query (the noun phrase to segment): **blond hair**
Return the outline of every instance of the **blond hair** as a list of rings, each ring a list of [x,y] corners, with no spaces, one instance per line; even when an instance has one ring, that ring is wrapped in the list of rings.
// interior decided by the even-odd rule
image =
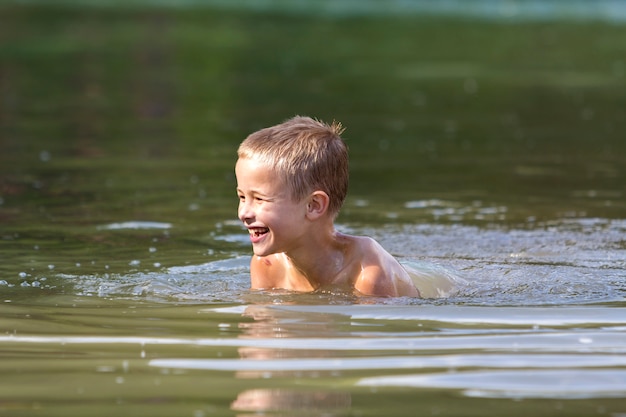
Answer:
[[[348,154],[347,147],[340,136],[344,130],[341,123],[334,121],[329,125],[321,121],[308,117],[296,116],[280,124],[260,130],[249,135],[239,146],[238,155],[239,159],[253,159],[266,164],[274,170],[288,186],[293,199],[298,201],[313,191],[319,190],[327,193],[330,197],[329,212],[336,217],[346,197],[348,185]]]

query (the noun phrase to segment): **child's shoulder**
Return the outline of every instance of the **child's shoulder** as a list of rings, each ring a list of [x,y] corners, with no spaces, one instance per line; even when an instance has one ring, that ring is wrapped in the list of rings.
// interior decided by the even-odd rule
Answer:
[[[391,256],[378,241],[371,237],[367,236],[352,236],[354,246],[358,256],[367,261],[368,260],[376,261],[377,260],[385,259]]]
[[[354,287],[363,294],[379,296],[419,296],[419,292],[415,287],[412,282],[409,275],[396,259],[377,241],[371,237],[364,236],[354,237],[354,242],[358,247],[356,256],[360,257],[360,273]]]
[[[250,266],[251,287],[256,289],[263,288],[273,288],[278,286],[277,277],[283,276],[285,268],[284,260],[279,257],[278,254],[274,254],[267,256],[261,256],[253,255],[251,259]]]
[[[369,248],[373,246],[380,246],[376,240],[368,236],[360,235],[351,235],[343,233],[337,233],[336,235],[337,241],[343,244],[356,248]]]
[[[250,267],[251,289],[286,289],[298,291],[310,291],[314,290],[310,283],[293,266],[293,265],[285,253],[277,253],[264,256],[259,256],[255,255],[251,258]]]

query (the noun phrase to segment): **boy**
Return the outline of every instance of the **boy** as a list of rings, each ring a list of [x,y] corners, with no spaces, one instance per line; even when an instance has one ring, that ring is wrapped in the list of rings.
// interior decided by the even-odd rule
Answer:
[[[260,130],[247,137],[240,145],[235,170],[239,201],[238,216],[249,232],[254,254],[250,263],[251,289],[283,289],[305,292],[329,289],[349,290],[361,295],[376,296],[407,296],[416,297],[420,295],[407,272],[393,257],[371,238],[345,235],[334,230],[334,221],[345,199],[348,185],[348,159],[347,148],[340,136],[343,131],[341,124],[336,122],[330,125],[307,117],[297,116],[278,125]]]

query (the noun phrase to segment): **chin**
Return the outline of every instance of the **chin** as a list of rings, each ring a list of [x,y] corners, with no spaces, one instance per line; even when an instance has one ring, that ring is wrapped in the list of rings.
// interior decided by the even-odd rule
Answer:
[[[266,250],[262,248],[254,248],[253,246],[253,251],[254,255],[262,257],[268,256],[273,254],[277,253],[276,251],[268,250]]]

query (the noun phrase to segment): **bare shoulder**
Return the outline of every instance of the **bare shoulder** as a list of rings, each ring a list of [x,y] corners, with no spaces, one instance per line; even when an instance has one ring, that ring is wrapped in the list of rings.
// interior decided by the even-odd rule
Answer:
[[[376,240],[368,237],[357,237],[356,240],[361,258],[361,272],[355,284],[355,289],[366,295],[385,296],[419,296],[419,292],[413,283],[408,273],[391,254],[384,249]]]
[[[310,283],[292,265],[286,254],[282,253],[276,253],[264,257],[258,256],[253,256],[251,260],[250,267],[251,289],[282,289],[303,292],[309,292],[314,290]]]
[[[393,256],[378,243],[375,239],[365,236],[360,236],[356,237],[353,237],[357,246],[364,264],[385,266],[385,263],[397,264],[397,262]]]
[[[262,289],[279,288],[282,283],[282,277],[284,276],[285,270],[284,260],[277,254],[273,254],[265,257],[253,255],[250,264],[251,289]]]

